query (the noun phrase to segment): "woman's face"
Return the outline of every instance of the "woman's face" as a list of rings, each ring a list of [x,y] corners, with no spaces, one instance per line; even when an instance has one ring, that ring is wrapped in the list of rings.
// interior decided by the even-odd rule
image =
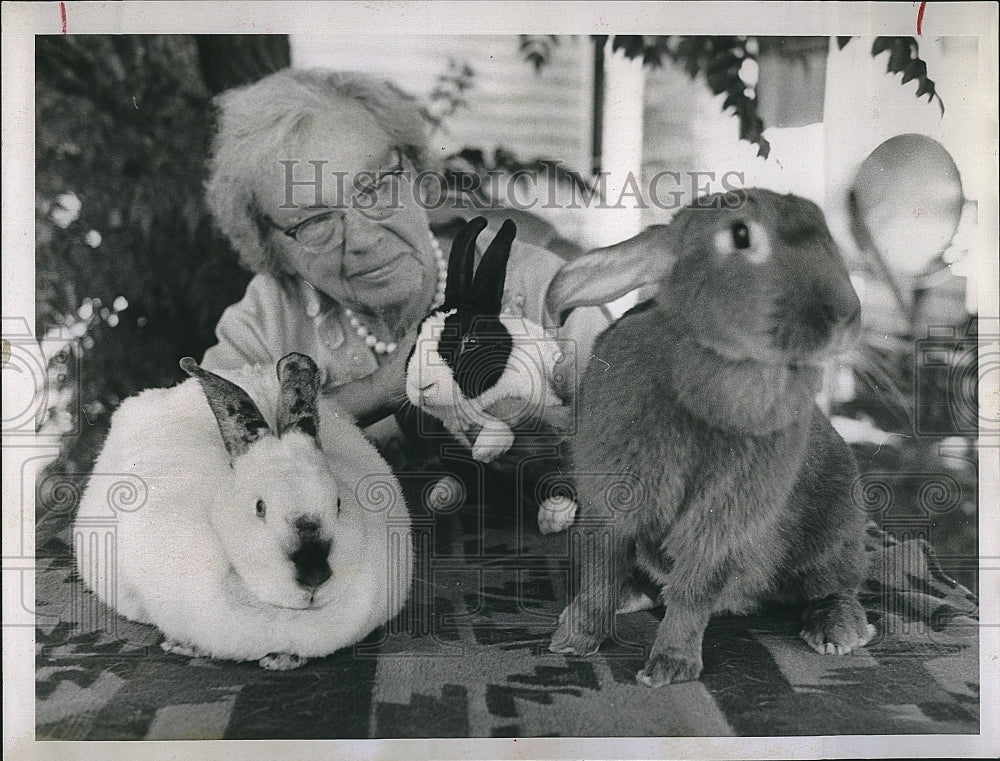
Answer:
[[[269,182],[256,190],[262,211],[277,228],[287,229],[313,216],[322,216],[299,229],[295,240],[276,228],[268,233],[296,274],[340,303],[375,312],[389,308],[402,308],[434,285],[436,269],[426,213],[413,194],[414,167],[408,164],[373,115],[351,100],[335,104],[336,114],[319,120],[305,134],[290,156],[275,156]]]

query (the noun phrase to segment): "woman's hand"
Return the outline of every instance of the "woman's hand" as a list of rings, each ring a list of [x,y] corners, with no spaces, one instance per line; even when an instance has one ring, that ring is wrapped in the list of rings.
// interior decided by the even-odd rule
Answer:
[[[363,428],[373,424],[397,411],[406,399],[405,388],[406,366],[410,352],[416,341],[416,331],[412,330],[397,341],[397,348],[380,366],[373,374],[326,391],[352,416],[357,424]]]

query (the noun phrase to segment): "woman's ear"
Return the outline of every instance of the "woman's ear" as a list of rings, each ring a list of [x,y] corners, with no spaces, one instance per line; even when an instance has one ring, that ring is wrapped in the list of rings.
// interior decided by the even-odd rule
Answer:
[[[636,236],[614,245],[594,250],[566,263],[557,273],[550,284],[545,299],[546,311],[558,326],[563,323],[569,311],[582,306],[599,306],[613,301],[642,286],[657,282],[668,275],[677,259],[674,242],[678,239],[676,220],[670,224],[650,226]]]

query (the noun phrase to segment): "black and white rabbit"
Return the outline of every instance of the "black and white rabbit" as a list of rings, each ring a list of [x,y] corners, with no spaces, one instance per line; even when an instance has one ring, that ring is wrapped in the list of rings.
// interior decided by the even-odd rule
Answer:
[[[445,299],[442,306],[427,316],[418,328],[418,337],[407,366],[406,389],[409,402],[439,420],[454,437],[470,446],[473,459],[487,463],[507,452],[515,440],[509,424],[487,411],[499,402],[508,404],[526,419],[537,419],[565,404],[554,388],[552,380],[563,350],[558,339],[528,317],[504,314],[501,310],[508,262],[516,232],[516,225],[507,219],[475,267],[476,240],[488,223],[482,216],[467,223],[457,235],[450,252]],[[572,521],[576,506],[562,496],[544,500],[539,511],[539,527],[545,533],[561,530]],[[441,486],[441,494],[457,494],[454,486]],[[474,442],[468,439],[468,431],[477,431]]]
[[[475,460],[488,462],[505,453],[515,440],[511,428],[486,410],[502,399],[518,399],[530,410],[563,404],[550,383],[561,349],[559,343],[530,318],[501,314],[507,264],[517,228],[511,220],[505,221],[475,268],[476,239],[488,223],[480,216],[466,224],[454,241],[449,258],[445,299],[441,307],[427,316],[419,326],[417,341],[407,366],[406,391],[410,402],[440,420],[448,430],[460,440],[467,441],[466,432],[473,428],[481,429],[470,447]]]
[[[801,197],[751,189],[698,200],[657,231],[666,273],[653,299],[634,308],[600,336],[580,385],[578,433],[572,444],[574,472],[592,474],[578,480],[579,522],[609,538],[575,558],[581,586],[562,615],[549,649],[559,653],[590,654],[612,633],[616,608],[628,606],[636,578],[651,579],[666,610],[646,663],[636,679],[649,686],[697,679],[702,671],[702,636],[711,615],[723,612],[746,613],[769,601],[804,604],[802,638],[820,653],[844,653],[866,644],[874,633],[856,596],[864,570],[862,543],[864,515],[852,502],[851,490],[858,471],[849,448],[815,404],[824,361],[847,347],[857,335],[861,306],[819,207]],[[631,503],[616,505],[611,496],[626,475],[633,487]]]

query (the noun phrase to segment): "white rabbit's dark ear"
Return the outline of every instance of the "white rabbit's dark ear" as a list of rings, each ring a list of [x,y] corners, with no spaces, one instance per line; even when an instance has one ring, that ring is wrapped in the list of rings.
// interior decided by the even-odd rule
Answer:
[[[468,222],[461,230],[453,242],[449,257],[445,298],[442,309],[446,311],[455,308],[466,299],[473,281],[473,277],[475,254],[475,243],[478,236],[487,225],[487,220],[481,216]]]
[[[643,286],[658,282],[668,275],[678,257],[675,242],[680,239],[679,229],[686,220],[680,219],[687,216],[682,210],[669,225],[652,225],[636,236],[608,247],[593,250],[567,263],[555,275],[546,294],[545,303],[547,313],[561,325],[570,310],[582,306],[599,306],[613,301]]]
[[[282,436],[289,430],[295,429],[307,434],[314,439],[319,447],[318,431],[319,421],[317,402],[319,386],[319,377],[317,365],[309,356],[300,353],[292,352],[281,358],[277,364],[277,374],[280,385],[280,392],[277,416],[278,435]]]
[[[513,241],[516,235],[517,228],[512,220],[506,219],[489,245],[480,262],[466,301],[475,307],[478,314],[499,315],[501,307],[507,267]]]
[[[250,445],[265,435],[271,434],[270,428],[254,402],[246,392],[235,384],[215,374],[200,368],[192,357],[186,357],[179,361],[181,368],[190,375],[198,379],[218,424],[223,441],[231,459],[235,459],[245,453]]]

